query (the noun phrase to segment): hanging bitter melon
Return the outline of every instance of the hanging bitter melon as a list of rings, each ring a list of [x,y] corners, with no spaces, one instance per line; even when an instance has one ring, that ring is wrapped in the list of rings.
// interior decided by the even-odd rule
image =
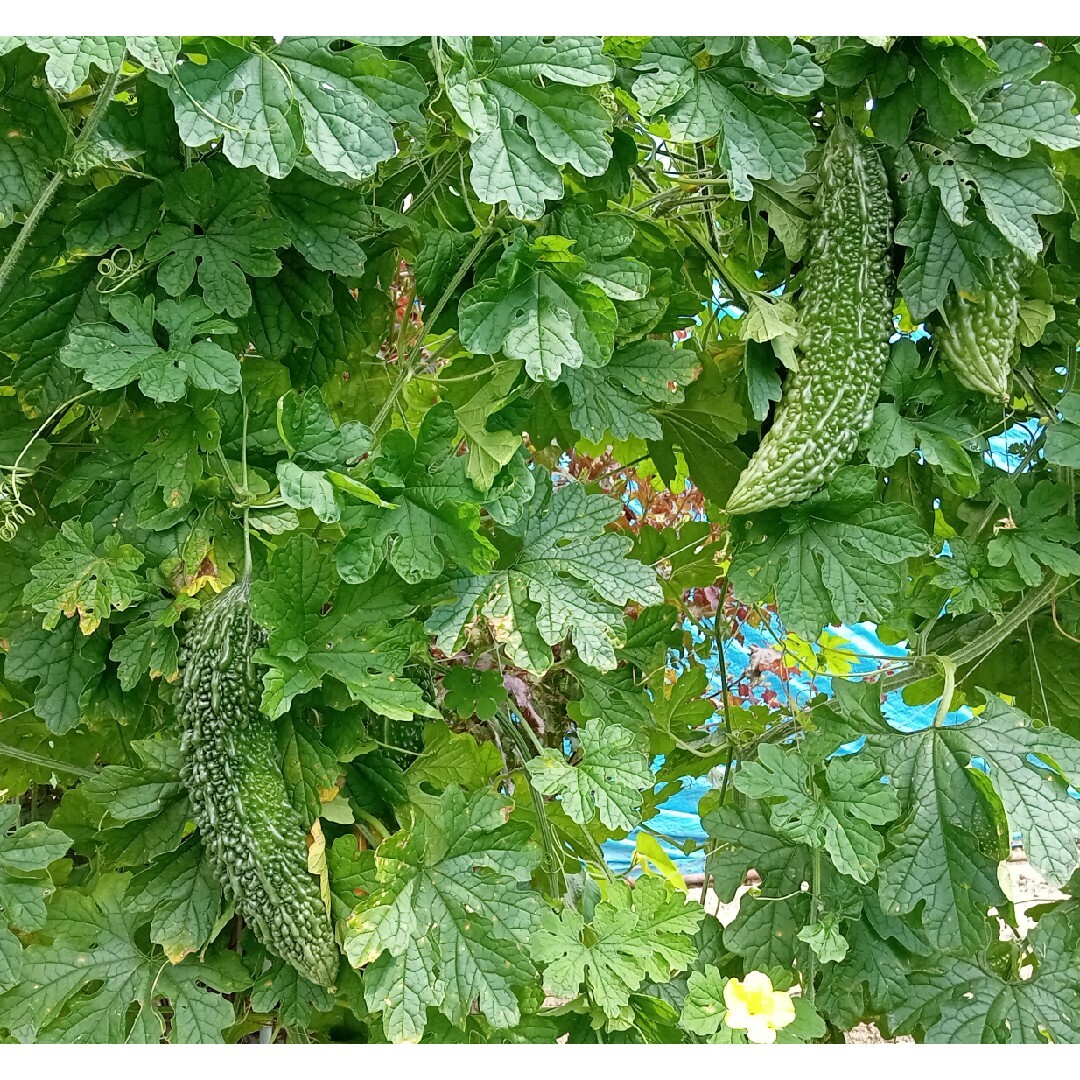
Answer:
[[[1016,345],[1019,316],[1019,277],[1022,267],[1018,256],[1008,255],[992,261],[989,284],[976,295],[958,293],[951,288],[941,308],[940,316],[932,325],[932,335],[960,383],[969,389],[985,394],[1001,402],[1007,402],[1012,361]]]
[[[251,618],[246,579],[213,598],[196,615],[185,638],[176,712],[183,727],[183,775],[190,797],[193,815],[217,878],[260,941],[312,982],[332,986],[338,969],[339,953],[317,879],[308,871],[304,823],[288,799],[271,721],[260,712],[261,682],[251,656],[265,641],[265,633]]]
[[[830,134],[822,154],[812,242],[804,271],[799,303],[801,330],[798,368],[787,374],[773,424],[743,472],[726,506],[730,514],[743,514],[802,501],[828,482],[853,453],[863,430],[869,425],[879,394],[893,326],[893,302],[890,257],[892,210],[885,171],[874,147],[851,128],[839,122]]]

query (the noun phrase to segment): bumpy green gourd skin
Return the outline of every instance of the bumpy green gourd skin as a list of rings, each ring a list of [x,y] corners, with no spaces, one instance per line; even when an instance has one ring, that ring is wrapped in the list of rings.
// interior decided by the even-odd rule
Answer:
[[[407,768],[424,749],[423,730],[423,722],[418,720],[400,721],[383,718],[383,741],[390,748],[389,755],[402,769]]]
[[[289,802],[277,753],[273,724],[259,711],[261,684],[251,654],[264,643],[264,632],[250,618],[247,582],[223,591],[200,610],[189,629],[184,644],[177,709],[183,729],[184,776],[194,816],[218,880],[261,942],[314,983],[332,986],[338,969],[339,953],[316,878],[307,870],[306,831],[300,816]]]
[[[773,424],[743,472],[726,506],[730,514],[745,514],[802,501],[828,482],[855,451],[861,433],[870,423],[879,392],[893,328],[892,276],[889,255],[893,214],[884,169],[874,148],[851,128],[837,124],[824,146],[812,242],[805,267],[799,305],[802,334],[799,346],[799,368],[787,375]]]
[[[951,290],[942,306],[940,319],[934,327],[933,335],[958,380],[966,387],[1007,403],[1012,360],[1015,348],[1019,317],[1019,261],[1011,256],[994,260],[991,270],[991,284],[978,296],[961,295]]]

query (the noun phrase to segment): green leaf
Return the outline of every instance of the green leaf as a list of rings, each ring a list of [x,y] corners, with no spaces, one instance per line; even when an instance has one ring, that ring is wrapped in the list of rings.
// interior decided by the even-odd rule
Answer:
[[[96,287],[97,274],[90,260],[81,260],[70,266],[36,274],[25,294],[0,313],[0,351],[18,362],[9,378],[39,409],[52,411],[84,387],[68,391],[78,383],[78,374],[65,370],[56,354],[67,342],[72,329],[79,324],[103,317]]]
[[[898,460],[911,454],[918,446],[918,430],[913,423],[902,415],[893,402],[882,402],[875,407],[873,419],[862,440],[862,444],[868,463],[877,468],[889,468]]]
[[[283,266],[275,276],[268,278],[256,278],[247,283],[251,296],[251,309],[241,325],[261,354],[271,359],[288,361],[296,348],[314,348],[318,335],[318,325],[321,319],[332,315],[334,310],[332,287],[326,276],[306,266],[294,256],[286,256]]]
[[[984,100],[976,109],[977,124],[968,136],[969,141],[987,146],[998,154],[1008,158],[1021,158],[1027,155],[1033,140],[1055,150],[1065,150],[1080,145],[1080,123],[1073,113],[1074,95],[1064,87],[1052,82],[1033,83],[1018,81],[1007,84],[999,93]]]
[[[1002,593],[1018,591],[1019,578],[1010,570],[1003,571],[990,565],[984,548],[957,537],[950,540],[950,555],[937,560],[941,570],[931,579],[932,584],[951,591],[950,607],[958,613],[966,613],[986,611],[997,612],[1002,609]]]
[[[85,813],[95,824],[100,834],[99,839],[117,865],[144,866],[157,856],[176,850],[186,832],[190,809],[180,775],[180,753],[176,745],[150,740],[137,740],[130,744],[137,764],[108,766],[77,789],[77,796],[86,808]]]
[[[407,121],[423,122],[419,108],[428,94],[424,83],[411,65],[387,60],[379,50],[361,44],[335,52],[329,48],[334,38],[286,38],[270,49],[251,51],[218,38],[208,40],[209,58],[205,64],[180,64],[174,70],[168,87],[181,137],[187,146],[198,147],[220,138],[225,156],[239,169],[252,166],[271,177],[282,178],[291,171],[305,144],[322,169],[359,180],[372,174],[379,163],[393,157],[397,151],[392,124]]]
[[[1050,166],[1045,162],[1036,159],[1006,160],[986,151],[955,143],[945,152],[946,161],[954,164],[931,167],[931,182],[943,182],[950,169],[955,171],[956,184],[972,183],[977,187],[988,219],[1012,245],[1032,260],[1038,257],[1043,247],[1036,216],[1053,214],[1061,210],[1063,203],[1061,188]]]
[[[114,297],[109,304],[110,315],[126,329],[102,322],[81,323],[72,331],[69,342],[60,352],[60,360],[68,366],[83,371],[85,379],[97,390],[115,389],[137,381],[142,392],[157,402],[178,401],[185,393],[188,383],[198,388],[232,393],[240,388],[240,365],[238,359],[203,335],[228,333],[235,329],[232,324],[215,317],[203,301],[195,297],[163,301],[156,309],[153,296],[140,301],[132,293]],[[163,350],[154,338],[155,321],[168,333],[170,346]]]
[[[308,636],[318,624],[320,613],[329,600],[336,584],[333,568],[313,538],[304,533],[290,539],[287,545],[276,553],[270,564],[269,578],[253,583],[251,589],[252,612],[255,619],[270,630],[267,647],[270,652],[294,660],[300,660],[308,651]]]
[[[1046,459],[1050,463],[1070,468],[1080,467],[1080,395],[1067,394],[1060,401],[1058,406],[1063,418],[1048,426],[1044,451]]]
[[[680,889],[661,877],[649,874],[638,880],[631,901],[633,910],[637,914],[639,931],[650,944],[650,953],[646,958],[646,971],[653,983],[665,983],[677,972],[684,970],[694,962],[696,954],[696,936],[706,913]],[[616,903],[626,903],[626,893],[620,890],[612,897]]]
[[[124,898],[129,879],[122,875],[101,876],[91,894],[68,888],[54,898],[46,927],[52,943],[31,945],[24,951],[21,983],[0,996],[0,1023],[20,1042],[160,1042],[166,1025],[155,999],[160,996],[173,1000],[176,1041],[221,1042],[221,1032],[234,1021],[232,1004],[202,987],[211,986],[233,991],[246,985],[246,980],[223,980],[210,964],[197,964],[191,959],[172,971],[145,955],[135,942],[136,919]],[[132,1006],[136,1007],[134,1022],[127,1020]]]
[[[820,921],[805,927],[799,931],[798,938],[809,945],[821,963],[840,962],[844,960],[848,950],[848,942],[839,929],[839,921],[835,915],[828,914]]]
[[[569,764],[560,750],[547,748],[542,755],[529,760],[527,767],[533,788],[542,795],[558,797],[571,819],[583,825],[589,825],[597,815],[609,829],[628,831],[640,823],[642,791],[652,787],[653,776],[639,738],[634,732],[595,716],[578,729],[581,744],[582,760],[575,764]]]
[[[28,52],[17,52],[0,61],[0,74],[5,90],[0,107],[0,221],[8,222],[16,210],[28,214],[47,184],[47,175],[66,148],[69,132],[54,99],[38,82],[39,59]]]
[[[91,36],[79,37],[49,36],[9,37],[0,40],[0,51],[5,52],[21,44],[48,57],[45,70],[49,85],[65,94],[70,94],[87,81],[92,66],[109,75],[118,68],[124,57],[127,39],[120,37]]]
[[[446,707],[465,719],[475,715],[486,722],[493,719],[499,706],[507,701],[502,676],[495,670],[485,670],[459,665],[450,669],[443,678],[444,700]]]
[[[426,1005],[438,1006],[457,1025],[462,1024],[474,1003],[494,1028],[513,1027],[521,1016],[516,992],[533,983],[536,973],[528,958],[528,945],[541,911],[541,901],[527,885],[541,854],[529,843],[530,825],[508,816],[509,806],[501,796],[480,791],[468,798],[457,787],[448,787],[439,801],[437,815],[414,820],[411,827],[384,842],[377,851],[378,888],[363,898],[347,926],[346,953],[354,967],[367,966],[365,981],[368,1008],[381,1013],[388,1037],[395,1041],[418,1041],[426,1027]]]
[[[172,964],[179,964],[185,956],[198,951],[208,944],[215,929],[222,900],[221,889],[200,841],[193,838],[174,852],[161,855],[132,879],[128,894],[132,900],[132,910],[151,916],[150,940],[161,946]]]
[[[62,617],[78,617],[80,630],[85,635],[91,635],[112,610],[123,611],[146,595],[146,587],[135,573],[143,564],[143,556],[132,545],[123,543],[119,533],[109,534],[101,548],[94,544],[94,530],[91,525],[68,521],[63,523],[59,535],[42,547],[40,559],[31,569],[32,579],[24,589],[24,598],[35,610],[46,614],[42,625],[49,630],[55,628]]]
[[[105,816],[115,821],[124,822],[159,814],[165,804],[181,792],[179,751],[175,746],[150,740],[140,740],[131,745],[144,765],[136,767],[110,765],[94,778],[85,782],[80,789],[83,796],[99,807]]]
[[[1078,994],[1077,973],[1078,962],[1075,929],[1061,915],[1045,917],[1029,936],[1036,964],[1033,976],[1004,978],[995,970],[966,958],[945,962],[938,971],[913,972],[909,998],[889,1016],[890,1029],[904,1034],[917,1024],[925,1029],[927,1043],[985,1043],[1042,1044],[1048,1041],[1074,1043],[1080,1036],[1080,1025],[1077,1021]]]
[[[173,682],[179,675],[179,644],[173,624],[179,614],[174,605],[161,603],[151,606],[149,617],[136,619],[126,625],[122,634],[113,640],[108,657],[118,664],[117,675],[122,689],[126,691],[133,689],[147,672],[152,679],[162,678],[167,682]]]
[[[375,852],[369,848],[359,847],[355,836],[347,834],[337,838],[327,850],[328,873],[331,887],[331,905],[335,920],[342,924],[351,915],[361,898],[377,888]]]
[[[280,960],[274,962],[270,969],[258,977],[252,987],[250,998],[251,1006],[255,1011],[265,1013],[276,1012],[283,1026],[294,1030],[305,1030],[310,1025],[313,1013],[327,1013],[335,1006],[334,996],[324,988],[308,981],[289,964]]]
[[[802,883],[809,880],[811,861],[809,849],[780,835],[770,822],[763,805],[754,803],[745,808],[721,807],[709,811],[703,818],[703,826],[713,842],[705,868],[714,875],[714,889],[722,901],[731,902],[744,881],[748,870],[756,869],[761,879],[760,896],[746,895],[741,898],[738,915],[724,930],[724,946],[745,958],[748,968],[765,970],[772,966],[789,967],[793,959],[797,931],[808,921],[809,897],[802,890]]]
[[[48,828],[41,822],[32,822],[6,835],[0,835],[0,865],[6,870],[12,870],[22,873],[44,870],[49,864],[63,857],[71,844],[71,839],[62,832]]]
[[[1080,573],[1080,556],[1074,548],[1080,541],[1080,533],[1070,518],[1062,515],[1062,508],[1072,500],[1067,488],[1044,479],[1034,486],[1022,502],[1014,483],[997,481],[997,490],[1009,513],[1008,522],[999,526],[987,547],[987,557],[992,566],[1002,567],[1013,564],[1026,584],[1035,586],[1041,582],[1044,566],[1069,577]]]
[[[871,750],[882,755],[883,764],[902,800],[904,829],[883,873],[882,898],[893,900],[895,910],[908,911],[929,894],[934,900],[935,918],[946,918],[961,889],[972,888],[992,903],[1000,895],[993,882],[993,862],[983,852],[996,851],[997,839],[980,796],[986,777],[971,764],[976,757],[988,765],[991,785],[1003,807],[1010,833],[1023,833],[1025,851],[1034,866],[1052,882],[1065,883],[1080,860],[1074,838],[1080,834],[1080,805],[1066,793],[1066,783],[1080,774],[1080,742],[1051,727],[1037,727],[1030,717],[983,690],[985,709],[966,722],[908,733],[879,731],[868,736]],[[955,942],[960,931],[955,924],[939,932]],[[957,918],[972,920],[970,903],[961,904]],[[1036,765],[1029,755],[1046,762],[1045,766]]]
[[[838,870],[865,885],[874,877],[885,841],[872,826],[886,824],[899,816],[900,808],[896,793],[890,785],[881,783],[881,771],[874,761],[863,757],[836,759],[825,770],[826,793],[814,790],[807,766],[800,757],[770,744],[760,746],[758,761],[744,763],[733,780],[737,789],[754,798],[768,798],[781,800],[770,804],[770,821],[777,832],[795,842],[826,849]]]
[[[463,343],[471,352],[489,355],[499,352],[524,361],[527,374],[536,381],[556,381],[566,368],[600,367],[611,358],[616,320],[614,305],[601,288],[589,281],[573,279],[556,271],[553,264],[530,262],[521,237],[504,252],[494,275],[466,292],[459,305],[460,335]]]
[[[415,274],[417,295],[427,303],[436,303],[446,290],[455,273],[466,257],[474,239],[468,234],[441,228],[434,228],[425,232],[423,241],[417,253],[413,268]]]
[[[237,956],[227,951],[203,959],[190,956],[178,965],[164,968],[157,982],[161,992],[171,999],[173,1006],[171,1041],[177,1043],[218,1043],[224,1041],[225,1029],[230,1028],[235,1018],[233,1006],[224,994],[236,994],[250,986],[250,977]]]
[[[754,36],[743,39],[740,55],[744,64],[763,78],[773,92],[786,96],[799,97],[809,95],[824,84],[824,72],[813,60],[807,48],[784,37],[772,37]]]
[[[270,667],[264,675],[263,709],[274,719],[287,711],[294,697],[318,687],[327,674],[341,682],[353,697],[382,715],[406,721],[414,715],[438,716],[415,684],[400,674],[419,640],[420,628],[415,622],[400,619],[391,628],[376,605],[366,603],[362,590],[346,587],[338,590],[330,613],[322,614],[334,591],[334,574],[327,557],[309,535],[294,536],[271,562],[269,579],[252,584],[252,610],[255,619],[270,630],[269,641],[256,658]]]
[[[321,521],[332,523],[340,520],[341,510],[335,497],[334,486],[322,471],[314,471],[303,468],[294,461],[278,461],[277,466],[277,476],[282,500],[288,505],[296,509],[311,509]]]
[[[235,318],[249,309],[252,297],[245,275],[268,278],[277,274],[282,266],[273,251],[285,241],[280,222],[259,216],[269,197],[265,179],[256,173],[225,169],[216,178],[207,165],[199,163],[165,181],[166,221],[146,245],[146,258],[158,263],[157,281],[170,296],[182,297],[197,276],[205,303],[215,313],[226,311]]]
[[[305,825],[310,826],[320,815],[325,801],[329,801],[337,789],[339,778],[342,772],[335,753],[325,745],[318,730],[302,720],[291,716],[283,716],[278,721],[277,739],[279,752],[282,758],[282,770],[290,802],[300,811]]]
[[[697,370],[697,357],[690,349],[672,349],[667,343],[649,339],[617,350],[607,364],[599,368],[585,366],[563,372],[562,383],[569,390],[571,398],[571,421],[579,432],[592,441],[602,441],[608,433],[617,439],[641,438],[660,440],[663,435],[661,423],[652,413],[653,407],[681,403],[684,399],[684,388],[692,382]]]
[[[1075,737],[1080,737],[1080,703],[1073,692],[1073,673],[1080,662],[1080,646],[1066,634],[1076,635],[1077,608],[1069,601],[1059,596],[1052,611],[1038,613],[1006,638],[973,673],[972,680],[965,680],[964,691],[975,683],[1001,695],[1009,695],[1014,705],[1035,718],[1046,721]]]
[[[702,971],[694,971],[689,976],[686,995],[680,1018],[680,1025],[691,1033],[706,1037],[714,1035],[721,1029],[727,1009],[724,1000],[724,990],[728,980],[715,966],[709,965]]]
[[[693,956],[692,937],[705,913],[659,877],[648,875],[640,878],[632,895],[626,885],[614,886],[611,899],[598,903],[590,921],[569,907],[558,914],[546,912],[531,940],[532,958],[544,964],[544,985],[547,992],[559,997],[576,997],[584,986],[589,996],[609,1019],[624,1021],[633,1016],[629,998],[647,976],[666,983],[674,971],[687,967]]]
[[[9,927],[26,932],[38,931],[44,925],[46,916],[45,900],[53,891],[53,884],[46,871],[48,866],[65,855],[72,844],[72,839],[64,833],[35,821],[18,828],[19,807],[12,804],[0,804],[0,991],[18,984],[21,965],[21,944],[4,927]]]
[[[597,214],[575,207],[562,214],[560,227],[565,236],[573,241],[573,248],[568,259],[581,261],[581,276],[596,284],[613,300],[630,301],[642,299],[648,291],[651,279],[651,270],[647,265],[626,253],[635,241],[636,231],[632,220],[627,216],[613,213]],[[545,237],[539,238],[553,243],[557,238]]]
[[[900,192],[904,215],[895,230],[895,241],[909,249],[897,282],[913,318],[920,321],[940,308],[951,284],[959,291],[976,291],[979,285],[989,280],[984,260],[1002,255],[1007,249],[993,229],[979,216],[964,215],[958,223],[942,204],[939,192],[927,179],[928,163],[905,146],[898,154],[898,164],[902,171]]]
[[[781,380],[776,368],[776,359],[770,348],[763,348],[757,341],[748,341],[744,353],[743,364],[747,382],[747,391],[754,419],[760,421],[768,416],[771,402],[780,400],[782,387]]]
[[[570,635],[582,660],[591,667],[608,671],[616,666],[615,647],[623,640],[622,607],[632,600],[645,606],[662,601],[662,594],[652,569],[624,557],[631,546],[630,538],[602,531],[620,510],[607,496],[587,494],[583,486],[573,483],[555,492],[547,481],[538,484],[522,525],[520,552],[507,568],[480,577],[459,578],[453,585],[454,600],[447,606],[436,608],[426,625],[442,651],[452,654],[466,622],[478,606],[498,640],[504,642],[513,663],[539,674],[552,665],[551,646]]]
[[[105,641],[99,636],[84,637],[80,635],[77,622],[65,619],[49,631],[37,626],[21,630],[11,641],[5,661],[5,676],[17,682],[37,681],[34,696],[34,711],[53,734],[63,735],[79,724],[81,716],[81,703],[90,685],[100,675],[104,659]]]
[[[603,106],[583,88],[608,82],[614,75],[614,63],[601,52],[602,40],[597,37],[561,37],[557,39],[524,36],[495,38],[491,44],[471,43],[468,52],[446,77],[446,93],[472,138],[471,185],[481,201],[492,205],[505,200],[512,215],[522,218],[539,218],[544,212],[546,199],[561,199],[564,185],[558,167],[567,163],[584,176],[598,176],[606,170],[613,154],[606,133],[612,121]]]
[[[511,361],[496,363],[493,370],[489,367],[475,392],[465,400],[457,401],[455,410],[458,422],[469,444],[469,455],[466,475],[482,493],[489,491],[501,471],[522,448],[521,431],[489,429],[489,421],[513,399],[512,389],[521,372],[521,364]],[[459,378],[459,365],[454,364],[451,378]]]
[[[479,742],[470,734],[452,732],[444,723],[425,724],[422,751],[408,768],[407,781],[415,799],[419,801],[423,790],[444,791],[448,786],[457,785],[471,791],[486,787],[503,768],[503,759],[493,742]]]
[[[741,548],[732,565],[731,580],[737,595],[746,600],[765,600],[774,595],[782,618],[789,629],[813,641],[823,626],[831,623],[882,620],[892,611],[901,586],[903,561],[925,553],[929,544],[912,508],[899,503],[881,503],[876,497],[876,477],[869,467],[849,467],[841,470],[826,490],[771,519],[765,536],[751,532],[751,542]]]
[[[358,277],[363,270],[367,257],[359,239],[370,231],[370,217],[366,203],[359,192],[348,187],[332,186],[295,169],[289,176],[270,185],[270,205],[283,220],[287,238],[312,267],[347,277]]]
[[[0,927],[0,993],[16,985],[20,977],[22,966],[22,949],[18,938],[6,929]]]
[[[815,142],[811,127],[795,107],[781,99],[759,96],[749,89],[747,73],[728,66],[698,70],[680,38],[654,37],[634,69],[646,72],[635,79],[633,90],[646,116],[662,113],[676,141],[702,141],[721,135],[720,163],[730,176],[733,197],[748,202],[754,194],[753,179],[774,179],[787,185],[795,182],[805,170],[805,158]]]
[[[349,508],[342,514],[342,524],[349,532],[337,548],[337,566],[343,580],[356,583],[370,580],[385,559],[404,580],[413,583],[440,575],[449,557],[456,565],[476,571],[486,569],[497,552],[480,532],[479,493],[466,475],[466,460],[452,455],[456,444],[457,422],[452,407],[444,402],[428,410],[415,438],[403,429],[393,429],[383,437],[371,476],[392,496],[394,507],[389,509],[368,505]]]

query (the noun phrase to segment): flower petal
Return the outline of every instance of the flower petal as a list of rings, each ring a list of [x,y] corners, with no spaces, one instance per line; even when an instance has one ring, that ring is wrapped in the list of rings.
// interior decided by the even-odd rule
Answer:
[[[749,1042],[760,1044],[771,1044],[775,1042],[776,1035],[773,1027],[765,1016],[752,1016],[746,1030],[746,1035]]]
[[[773,992],[773,987],[770,978],[765,973],[758,971],[750,971],[745,977],[742,984],[748,994],[768,994]]]

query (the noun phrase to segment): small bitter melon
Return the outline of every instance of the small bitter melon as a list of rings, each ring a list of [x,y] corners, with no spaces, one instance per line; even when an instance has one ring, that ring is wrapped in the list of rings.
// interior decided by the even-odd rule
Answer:
[[[382,718],[382,741],[387,748],[389,756],[403,769],[407,768],[424,749],[423,722],[419,720],[400,721]]]
[[[1011,365],[1015,351],[1019,318],[1019,275],[1022,267],[1018,257],[1006,256],[992,261],[990,272],[990,283],[976,295],[950,290],[932,327],[932,335],[960,383],[966,387],[1002,402],[1008,402]]]
[[[728,514],[745,514],[802,501],[828,482],[855,451],[861,433],[869,425],[879,394],[893,327],[893,300],[890,256],[892,209],[885,172],[874,146],[842,122],[834,127],[823,149],[812,237],[799,298],[800,333],[798,367],[787,375],[773,423],[740,477],[727,503]]]
[[[306,829],[299,814],[288,799],[272,722],[259,709],[262,685],[252,656],[265,640],[265,632],[251,619],[247,579],[215,596],[196,615],[185,637],[177,702],[177,714],[182,725],[183,775],[195,820],[217,879],[261,942],[311,981],[328,987],[335,982],[340,955],[317,879],[307,870]]]

